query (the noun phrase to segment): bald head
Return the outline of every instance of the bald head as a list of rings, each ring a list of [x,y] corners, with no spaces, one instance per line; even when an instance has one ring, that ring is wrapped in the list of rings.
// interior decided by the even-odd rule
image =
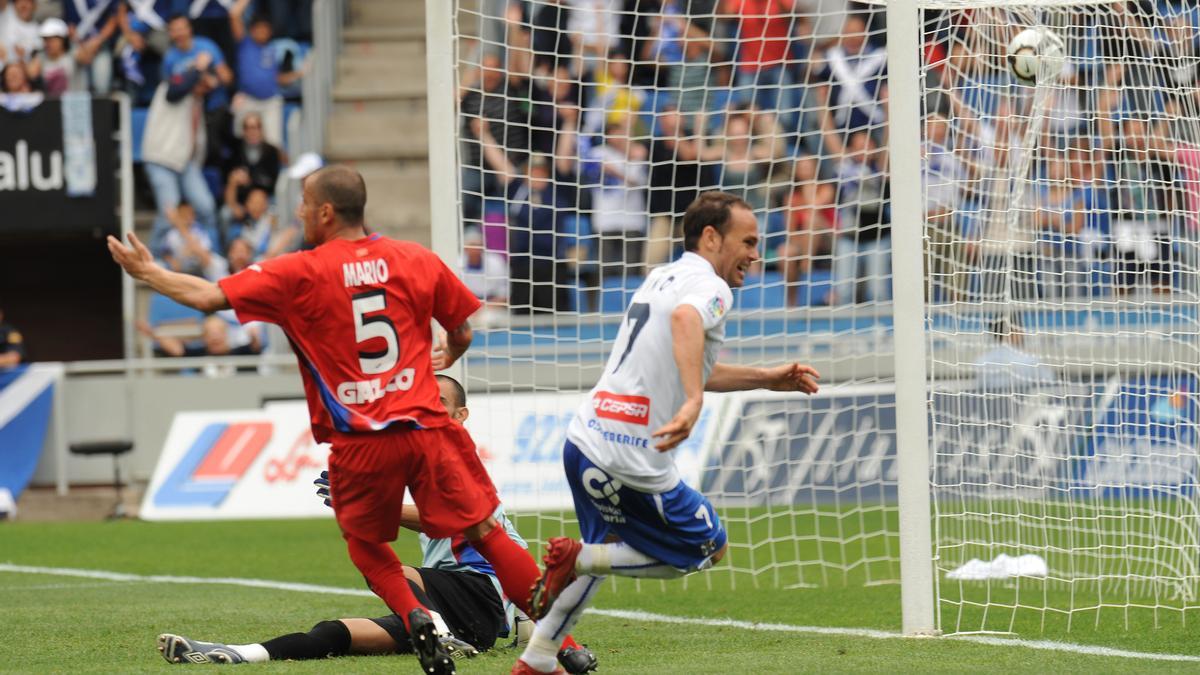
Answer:
[[[329,204],[338,220],[345,225],[358,226],[363,223],[366,198],[366,188],[364,179],[359,172],[345,165],[330,165],[318,170],[306,178],[304,185],[306,190],[310,190],[316,205]]]

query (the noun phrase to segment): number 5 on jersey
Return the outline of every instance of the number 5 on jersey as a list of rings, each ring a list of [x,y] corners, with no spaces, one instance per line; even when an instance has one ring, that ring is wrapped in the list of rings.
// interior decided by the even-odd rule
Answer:
[[[386,349],[374,351],[358,351],[360,368],[363,373],[368,375],[385,373],[394,368],[399,358],[398,335],[392,322],[386,315],[365,316],[370,313],[381,312],[386,309],[386,295],[384,290],[373,290],[352,296],[352,309],[354,316],[356,342],[360,344],[376,338],[384,340]]]

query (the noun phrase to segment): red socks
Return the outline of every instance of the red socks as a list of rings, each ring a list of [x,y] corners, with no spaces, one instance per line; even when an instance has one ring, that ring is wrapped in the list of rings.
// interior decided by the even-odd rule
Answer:
[[[406,628],[408,627],[408,616],[411,610],[422,606],[415,597],[404,574],[402,564],[391,547],[385,543],[372,543],[344,533],[352,561],[366,579],[371,590],[380,597],[391,610],[400,616]]]
[[[567,648],[579,648],[582,646],[574,640],[573,636],[568,634],[563,640],[560,646],[560,650]]]
[[[541,574],[533,558],[528,551],[517,544],[509,537],[503,526],[498,525],[478,541],[472,541],[471,545],[492,565],[506,595],[515,605],[528,614],[532,587]]]

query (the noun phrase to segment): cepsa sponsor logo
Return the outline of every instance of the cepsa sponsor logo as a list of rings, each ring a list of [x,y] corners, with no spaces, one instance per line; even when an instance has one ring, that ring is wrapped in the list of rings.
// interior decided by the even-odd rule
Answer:
[[[649,424],[649,416],[650,398],[641,396],[621,395],[601,391],[596,393],[592,401],[595,413],[599,417],[616,421],[645,426]]]

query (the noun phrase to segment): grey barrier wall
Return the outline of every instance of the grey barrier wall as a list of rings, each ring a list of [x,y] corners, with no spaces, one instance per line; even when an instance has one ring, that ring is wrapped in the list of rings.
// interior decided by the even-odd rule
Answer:
[[[65,378],[62,402],[66,443],[127,437],[135,442],[134,451],[121,459],[123,473],[134,481],[149,481],[175,414],[184,411],[241,410],[259,408],[265,401],[303,398],[302,383],[295,370],[288,369],[276,374],[249,373],[215,378],[169,374],[131,375],[127,381],[124,374],[86,375],[69,375]],[[85,458],[66,455],[66,481],[71,485],[112,483],[112,462],[107,456]],[[61,454],[48,449],[43,455],[32,481],[35,486],[54,486]]]

